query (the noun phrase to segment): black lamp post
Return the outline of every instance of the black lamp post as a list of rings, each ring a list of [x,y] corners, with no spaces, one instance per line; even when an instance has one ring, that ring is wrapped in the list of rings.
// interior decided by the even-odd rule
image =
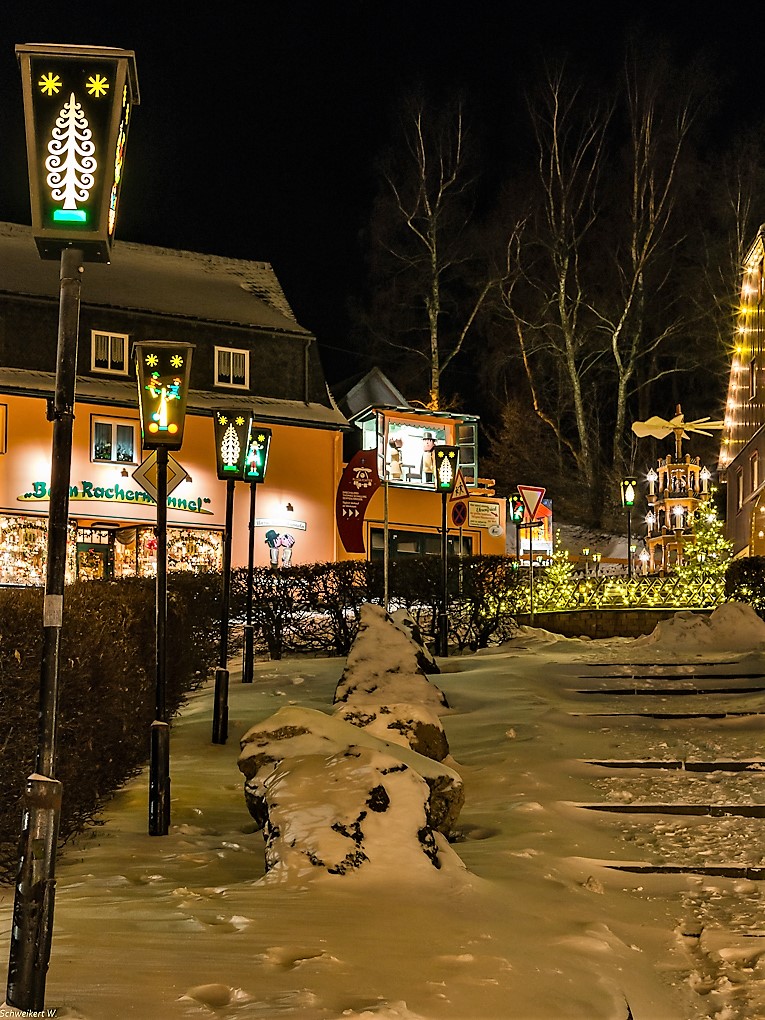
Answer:
[[[520,542],[521,531],[525,510],[525,504],[522,497],[519,493],[510,494],[509,501],[511,518],[516,530],[516,550],[519,566],[521,555],[521,540]]]
[[[6,1003],[25,1011],[42,1011],[53,930],[55,873],[62,786],[55,778],[59,659],[62,624],[81,283],[84,262],[108,262],[115,228],[130,112],[139,101],[134,52],[120,49],[38,44],[16,46],[22,76],[33,234],[41,258],[61,261],[55,393],[48,403],[48,417],[53,423],[49,518],[45,582],[38,742],[35,771],[26,782],[10,947]]]
[[[459,459],[457,446],[435,446],[435,480],[437,490],[441,493],[442,503],[441,538],[441,562],[442,570],[440,607],[438,621],[438,654],[444,657],[448,655],[448,578],[447,505],[448,497],[455,489]]]
[[[621,493],[622,505],[626,509],[627,519],[627,536],[628,570],[628,578],[632,577],[631,523],[631,509],[636,501],[637,481],[634,477],[621,479]]]
[[[243,478],[245,461],[247,455],[251,422],[251,412],[225,409],[215,411],[213,415],[218,479],[226,480],[226,503],[223,550],[221,624],[219,650],[219,662],[215,672],[215,689],[213,709],[212,743],[225,744],[228,736],[228,690],[229,686],[228,649],[231,555],[235,482]]]
[[[245,468],[245,481],[250,480],[250,498],[248,544],[248,560],[246,606],[246,623],[244,629],[244,641],[242,679],[242,683],[253,683],[254,655],[253,595],[254,567],[254,547],[257,485],[265,480],[272,435],[271,429],[262,428],[253,424],[251,431]]]
[[[142,341],[134,345],[143,449],[156,450],[157,482],[157,559],[156,582],[155,687],[155,718],[151,726],[149,792],[149,835],[167,835],[169,828],[170,814],[169,735],[166,702],[167,561],[167,482],[168,450],[178,451],[182,445],[193,345],[170,341]]]

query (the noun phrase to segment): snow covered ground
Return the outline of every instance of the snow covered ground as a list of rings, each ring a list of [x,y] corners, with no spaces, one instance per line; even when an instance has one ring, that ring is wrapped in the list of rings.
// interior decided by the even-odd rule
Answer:
[[[597,642],[559,638],[530,628],[499,649],[441,660],[442,673],[433,678],[451,705],[441,717],[451,746],[447,764],[464,779],[466,799],[448,867],[405,873],[391,861],[345,876],[305,875],[277,880],[264,874],[263,839],[246,810],[237,762],[241,734],[290,703],[329,713],[343,660],[287,660],[257,664],[254,684],[242,685],[232,673],[228,745],[211,744],[212,689],[196,692],[172,728],[172,823],[168,837],[147,836],[147,779],[140,776],[109,804],[105,823],[68,850],[59,865],[53,949],[46,1004],[62,1017],[95,1020],[195,1018],[329,1020],[677,1020],[754,1020],[765,1017],[765,913],[763,817],[590,810],[586,805],[764,805],[765,797],[764,714],[765,624],[732,605],[708,621],[681,614],[649,638]],[[7,961],[12,890],[3,890],[0,906],[2,960]],[[692,765],[725,761],[755,763],[743,771],[694,771]],[[685,769],[650,768],[653,761],[686,763]],[[661,865],[660,874],[618,869]]]

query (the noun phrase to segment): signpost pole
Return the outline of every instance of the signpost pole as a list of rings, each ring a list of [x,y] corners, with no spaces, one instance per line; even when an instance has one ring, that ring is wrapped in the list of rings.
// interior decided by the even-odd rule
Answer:
[[[442,490],[441,541],[441,593],[438,632],[438,654],[444,657],[448,656],[448,614],[447,610],[448,590],[448,559],[447,518],[447,504],[448,492]]]
[[[212,743],[225,744],[228,736],[228,694],[229,688],[228,645],[232,535],[235,479],[227,479],[225,528],[224,533],[223,559],[222,600],[219,663],[215,673],[215,684],[212,731]]]

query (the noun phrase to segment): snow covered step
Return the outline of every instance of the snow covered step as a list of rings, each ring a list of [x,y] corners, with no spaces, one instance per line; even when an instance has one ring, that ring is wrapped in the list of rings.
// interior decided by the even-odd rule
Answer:
[[[656,814],[691,815],[717,817],[728,816],[753,817],[765,817],[765,804],[703,804],[681,803],[583,803],[573,803],[572,806],[587,810],[626,814]]]
[[[761,759],[742,760],[692,761],[677,759],[666,760],[662,759],[586,759],[584,763],[606,768],[619,769],[657,769],[676,770],[692,772],[720,772],[765,771],[765,760]]]
[[[647,687],[599,688],[571,689],[573,693],[583,695],[623,696],[673,696],[710,695],[734,695],[756,693],[761,693],[765,690],[765,686],[725,687],[689,687],[678,688]]]
[[[727,712],[722,710],[718,712],[567,712],[566,714],[575,718],[598,719],[726,719],[741,718],[745,716],[765,716],[765,712]]]

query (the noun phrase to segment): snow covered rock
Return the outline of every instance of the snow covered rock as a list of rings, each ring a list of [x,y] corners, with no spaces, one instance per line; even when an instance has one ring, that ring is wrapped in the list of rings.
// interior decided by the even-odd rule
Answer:
[[[398,744],[385,741],[337,717],[330,717],[315,710],[288,706],[251,729],[242,737],[238,767],[245,777],[245,799],[252,816],[265,833],[267,870],[278,868],[280,874],[314,867],[336,875],[384,863],[407,869],[426,863],[430,867],[440,867],[445,855],[456,857],[440,834],[452,831],[465,798],[461,778],[451,769]]]
[[[414,647],[418,664],[426,674],[440,673],[440,669],[433,654],[426,646],[418,626],[406,609],[402,608],[389,613],[390,618],[396,627],[409,637]]]
[[[429,680],[419,662],[417,645],[412,636],[395,624],[382,607],[366,603],[361,609],[359,630],[348,655],[345,669],[335,692],[334,701],[358,704],[390,705],[398,703],[414,703],[429,707],[438,713],[448,707],[447,699],[440,689]]]
[[[353,698],[347,703],[342,703],[335,713],[336,716],[384,740],[410,747],[419,754],[437,761],[443,761],[449,753],[449,746],[445,731],[437,714],[431,709],[425,706],[407,703],[398,703],[378,705],[366,702],[359,704]]]

